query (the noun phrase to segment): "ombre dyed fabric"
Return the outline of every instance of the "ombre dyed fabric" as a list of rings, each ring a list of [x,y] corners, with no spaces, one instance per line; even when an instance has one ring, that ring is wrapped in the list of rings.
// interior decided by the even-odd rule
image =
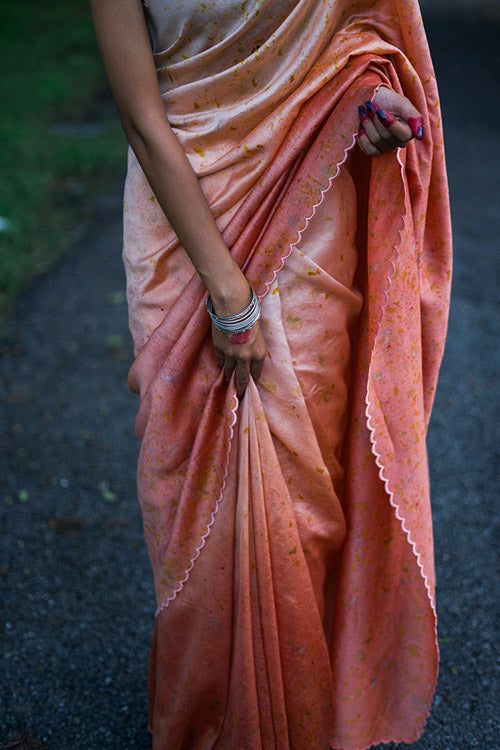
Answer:
[[[131,327],[137,355],[128,382],[141,396],[136,432],[142,442],[138,471],[138,487],[159,607],[150,664],[150,724],[155,749],[358,749],[383,741],[414,741],[420,735],[432,701],[437,670],[433,548],[425,436],[445,339],[451,269],[448,200],[437,90],[417,3],[410,0],[210,3],[150,1],[146,10],[159,80],[168,118],[193,165],[229,248],[262,301],[262,327],[268,353],[261,378],[238,402],[233,383],[226,384],[215,361],[203,285],[156,202],[134,155],[130,154],[125,196],[125,259]],[[372,97],[381,83],[407,95],[424,115],[425,140],[371,161],[356,148],[357,106]]]

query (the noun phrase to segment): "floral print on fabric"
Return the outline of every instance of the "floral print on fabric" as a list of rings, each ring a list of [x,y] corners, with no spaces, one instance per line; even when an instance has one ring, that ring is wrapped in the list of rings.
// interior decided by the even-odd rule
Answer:
[[[445,337],[451,267],[447,188],[437,91],[417,2],[398,0],[261,2],[209,4],[150,0],[147,13],[159,80],[167,115],[197,174],[228,245],[261,299],[268,358],[258,385],[251,383],[239,404],[232,384],[225,384],[213,354],[202,284],[162,213],[132,153],[125,191],[125,259],[131,327],[137,354],[128,382],[142,396],[136,431],[142,442],[137,481],[159,605],[150,671],[150,723],[156,748],[366,748],[379,741],[415,741],[421,732],[432,700],[437,670],[432,532],[425,438]],[[383,83],[408,96],[424,115],[426,139],[370,162],[356,149],[357,109]]]

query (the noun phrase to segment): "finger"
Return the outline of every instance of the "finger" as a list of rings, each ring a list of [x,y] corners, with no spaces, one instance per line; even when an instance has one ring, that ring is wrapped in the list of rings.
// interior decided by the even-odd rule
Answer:
[[[359,117],[360,117],[359,137],[366,136],[370,142],[375,133],[371,122],[372,118],[372,112],[371,112],[363,106],[361,104],[358,108]]]
[[[374,157],[381,156],[382,152],[375,146],[371,142],[367,136],[363,126],[360,126],[360,129],[358,131],[358,143],[361,149],[367,156]]]
[[[250,362],[241,360],[236,364],[235,375],[235,383],[238,396],[243,396],[249,379],[250,373]]]
[[[250,370],[251,376],[256,383],[260,378],[262,371],[264,363],[264,356],[260,359],[253,359],[251,363]]]
[[[225,358],[223,352],[216,348],[214,350],[217,363],[221,369],[224,365]]]
[[[410,100],[402,96],[396,107],[394,113],[407,122],[410,127],[413,134],[417,139],[422,140],[424,132],[422,115],[412,103]]]
[[[411,129],[407,123],[397,118],[389,112],[380,108],[376,102],[367,102],[367,107],[371,114],[373,123],[381,136],[396,147],[404,147],[413,136]]]
[[[404,147],[412,139],[413,135],[411,129],[408,124],[401,120],[399,120],[390,113],[378,108],[377,108],[374,120],[379,131],[384,134],[389,133],[397,147]]]
[[[387,153],[391,152],[400,145],[394,138],[389,130],[383,126],[376,115],[376,108],[369,100],[365,105],[370,115],[363,124],[367,136],[371,143],[383,153]]]
[[[408,132],[408,138],[406,131],[410,129],[406,124],[402,124],[402,128],[398,128],[397,125],[398,121],[394,118],[394,124],[391,126],[395,129],[393,134],[392,128],[388,127],[379,115],[380,110],[377,110],[375,117],[373,119],[373,124],[383,143],[391,147],[391,150],[405,145],[412,136],[411,132]],[[403,138],[401,139],[395,135],[401,131]]]
[[[394,146],[385,141],[378,132],[373,122],[369,119],[363,123],[363,134],[362,132],[361,137],[365,136],[371,147],[368,146],[366,140],[361,140],[360,144],[365,153],[371,152],[368,155],[379,155],[394,150]],[[375,146],[376,152],[372,151]]]
[[[383,110],[376,104],[370,102],[370,111],[372,116],[371,120],[381,138],[387,143],[391,145],[393,149],[399,147],[404,147],[412,137],[412,133],[407,123],[399,120],[390,113]]]
[[[227,382],[230,380],[234,369],[235,369],[236,361],[234,358],[226,357],[224,363],[224,376]]]
[[[396,95],[390,90],[381,87],[377,92],[374,98],[374,103],[389,111],[394,115],[408,124],[413,136],[419,140],[423,140],[424,136],[424,124],[422,114],[407,97]]]
[[[424,134],[423,117],[411,117],[407,119],[413,134],[418,140],[423,140]]]

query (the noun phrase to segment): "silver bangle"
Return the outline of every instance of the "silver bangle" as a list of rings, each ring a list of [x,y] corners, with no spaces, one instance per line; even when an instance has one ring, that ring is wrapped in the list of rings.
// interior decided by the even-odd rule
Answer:
[[[207,310],[216,328],[220,331],[229,335],[233,335],[243,333],[251,329],[257,322],[260,318],[261,314],[260,304],[257,296],[253,289],[251,289],[252,297],[248,307],[238,314],[233,316],[222,317],[216,315],[213,309],[213,304],[210,296],[207,297],[206,304]]]

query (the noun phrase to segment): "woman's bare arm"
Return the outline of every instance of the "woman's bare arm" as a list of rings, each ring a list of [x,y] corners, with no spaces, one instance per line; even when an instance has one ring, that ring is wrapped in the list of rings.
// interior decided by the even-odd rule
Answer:
[[[242,311],[250,301],[249,285],[240,269],[233,259],[222,238],[196,176],[181,146],[169,124],[159,88],[146,24],[140,0],[89,0],[97,40],[104,67],[125,133],[160,205],[212,297],[216,313],[223,316],[236,314]],[[252,329],[249,343],[243,346],[231,344],[227,336],[214,334],[217,358],[228,374],[235,368],[238,392],[242,393],[247,382],[250,369],[254,378],[258,378],[264,353],[264,346],[259,326]]]

